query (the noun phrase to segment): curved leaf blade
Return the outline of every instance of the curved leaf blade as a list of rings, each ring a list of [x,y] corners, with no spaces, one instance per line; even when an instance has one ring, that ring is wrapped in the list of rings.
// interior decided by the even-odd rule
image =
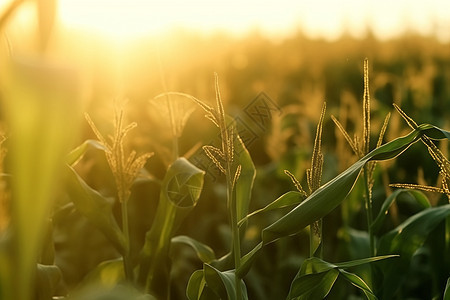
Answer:
[[[90,147],[101,150],[106,151],[107,151],[104,145],[99,142],[100,141],[88,139],[71,151],[70,152],[66,157],[66,163],[71,166],[75,165],[84,155],[88,149]]]
[[[353,273],[351,273],[341,269],[339,269],[340,274],[342,274],[345,279],[353,285],[360,289],[365,295],[367,299],[372,300],[376,300],[377,298],[370,288],[360,277]]]
[[[59,284],[61,284],[62,278],[62,273],[58,266],[54,265],[48,265],[38,264],[37,267],[36,281],[37,291],[37,299],[42,300],[50,299],[54,296]]]
[[[201,170],[184,158],[180,157],[171,164],[168,169],[162,183],[159,202],[154,221],[151,228],[146,234],[145,242],[141,252],[141,260],[138,280],[141,284],[145,284],[149,289],[156,289],[160,288],[161,284],[157,284],[155,280],[163,281],[168,279],[163,276],[169,276],[168,265],[171,239],[183,221],[196,205],[203,187],[204,177],[205,172]]]
[[[450,276],[447,281],[446,286],[444,292],[443,299],[445,300],[449,300],[450,298]]]
[[[208,264],[204,264],[204,277],[207,285],[211,289],[222,299],[236,300],[236,293],[235,278],[235,274],[234,270],[226,271],[222,272],[216,269]],[[238,288],[241,288],[242,294],[244,300],[248,300],[247,292],[245,284],[243,280],[240,280],[241,286]]]
[[[323,299],[327,296],[334,284],[339,274],[339,271],[335,269],[331,269],[325,272],[309,274],[296,278],[292,283],[290,291],[287,299],[297,299],[299,296],[299,299]]]
[[[338,263],[330,263],[316,257],[309,258],[304,261],[301,268],[292,283],[288,298],[289,299],[300,297],[300,299],[322,299],[328,294],[337,278],[341,273],[345,279],[363,291],[368,299],[376,299],[375,295],[367,284],[357,275],[344,270],[344,268],[349,268],[398,256],[396,255],[387,255],[385,256],[371,257],[362,259]]]
[[[412,256],[416,249],[421,246],[430,232],[441,222],[450,215],[450,204],[429,208],[422,211],[412,216],[393,230],[389,232],[380,239],[378,252],[381,254],[384,253],[398,253],[403,256],[404,255]]]
[[[235,190],[235,194],[237,206],[236,208],[237,212],[237,219],[238,221],[246,217],[248,213],[248,209],[251,197],[251,194],[256,174],[256,169],[249,153],[240,137],[237,134],[234,143],[235,151],[238,155],[235,155],[234,169],[236,169],[239,164],[241,167],[241,171],[236,183]]]
[[[287,207],[301,203],[305,198],[304,194],[301,193],[296,191],[290,191],[282,195],[266,206],[253,212],[249,214],[239,221],[239,225],[243,225],[241,224],[249,219],[249,218],[261,213],[267,212],[269,211]]]
[[[122,254],[125,252],[125,239],[115,219],[112,211],[112,207],[108,200],[95,190],[90,187],[71,167],[67,166],[67,190],[70,198],[78,211],[82,214],[100,230],[108,238],[118,251]]]
[[[384,256],[379,256],[371,257],[360,259],[349,261],[347,262],[335,263],[335,266],[341,269],[346,268],[348,268],[362,265],[363,264],[370,263],[374,262],[391,258],[399,257],[399,255],[382,255]]]
[[[421,205],[425,208],[431,207],[427,197],[423,193],[419,191],[408,189],[397,189],[392,194],[387,197],[383,203],[379,213],[371,225],[373,232],[377,232],[381,227],[388,213],[389,209],[394,201],[396,201],[397,197],[404,193],[408,193]]]
[[[208,246],[188,236],[176,236],[171,239],[172,246],[174,244],[184,244],[190,246],[196,253],[198,257],[201,261],[205,263],[209,263],[214,260],[216,259],[215,256],[214,250]]]
[[[352,189],[364,164],[371,160],[385,160],[393,158],[399,155],[414,143],[418,141],[422,135],[426,135],[431,138],[436,139],[450,139],[450,132],[428,124],[422,124],[407,135],[396,139],[383,145],[369,153],[326,184],[318,189],[302,202],[287,214],[271,225],[262,230],[262,242],[244,256],[241,261],[241,266],[237,271],[242,278],[249,271],[257,253],[267,244],[275,241],[280,238],[295,234],[302,230],[303,228],[325,216],[341,203]]]
[[[112,287],[118,284],[125,278],[123,263],[122,257],[117,259],[109,260],[102,262],[86,275],[82,281],[80,286],[84,286],[95,285],[98,287]]]
[[[203,270],[196,270],[190,277],[186,290],[186,295],[189,300],[199,300],[205,285],[205,282],[203,274]]]
[[[282,237],[298,233],[300,230],[323,217],[329,213],[341,203],[351,191],[363,167],[368,161],[385,160],[394,158],[407,149],[411,145],[419,140],[421,136],[425,135],[435,139],[441,139],[445,138],[450,139],[450,132],[441,129],[428,124],[422,124],[407,135],[396,139],[381,146],[375,149],[356,162],[346,170],[318,189],[290,212],[263,230],[262,234],[262,238],[264,245],[270,243]]]
[[[400,287],[403,281],[398,278],[403,278],[401,275],[408,271],[411,257],[413,256],[417,249],[421,247],[431,232],[442,222],[450,216],[450,204],[429,208],[418,213],[409,218],[393,230],[382,236],[379,242],[378,251],[379,254],[388,253],[395,253],[400,254],[400,260],[382,265],[384,273],[384,277],[383,281],[382,290],[383,299],[395,294],[396,290]]]

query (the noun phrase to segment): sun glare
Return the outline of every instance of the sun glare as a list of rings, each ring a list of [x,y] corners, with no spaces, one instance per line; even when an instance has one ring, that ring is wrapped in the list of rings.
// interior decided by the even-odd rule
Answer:
[[[409,30],[425,34],[433,33],[440,35],[449,28],[448,13],[449,4],[439,0],[411,4],[407,1],[399,1],[393,2],[389,0],[368,1],[346,0],[348,1],[320,0],[313,1],[305,0],[294,1],[290,0],[264,1],[248,0],[216,0],[212,1],[200,0],[184,1],[180,0],[59,0],[59,15],[64,25],[102,34],[116,39],[140,37],[151,34],[159,34],[177,26],[203,32],[210,32],[218,29],[241,35],[257,27],[269,35],[286,36],[299,28],[309,35],[330,38],[337,38],[345,31],[356,36],[363,36],[369,26],[380,38],[389,38]]]
[[[280,16],[280,11],[270,18],[262,16],[261,4],[253,0],[242,2],[234,0],[228,1],[216,1],[196,0],[187,2],[182,0],[159,0],[155,1],[139,0],[59,0],[59,17],[64,27],[80,29],[101,34],[115,39],[134,38],[163,33],[174,28],[185,28],[203,32],[209,32],[214,30],[221,29],[236,33],[244,32],[259,25],[261,16],[265,19],[264,23],[277,22],[281,20],[274,20],[273,16]],[[269,8],[265,5],[265,9]]]
[[[267,1],[247,0],[193,0],[189,1],[177,0],[58,0],[58,17],[64,28],[92,33],[120,41],[163,34],[175,28],[183,28],[201,33],[219,30],[241,35],[257,29],[272,37],[281,38],[288,36],[300,30],[310,37],[323,37],[327,39],[336,39],[345,32],[358,37],[364,36],[370,27],[376,36],[383,39],[395,37],[405,32],[411,31],[426,35],[435,34],[443,40],[450,40],[450,21],[449,17],[450,1],[431,0],[410,5],[408,1],[372,0],[365,1],[349,0],[345,1],[323,0],[300,0],[296,1],[288,0]]]
[[[59,17],[62,23],[65,27],[92,32],[114,38],[129,38],[138,37],[144,34],[157,32],[163,29],[164,25],[161,21],[162,11],[158,11],[152,5],[153,1],[131,0],[124,0],[120,1],[116,0],[60,0],[59,5]]]

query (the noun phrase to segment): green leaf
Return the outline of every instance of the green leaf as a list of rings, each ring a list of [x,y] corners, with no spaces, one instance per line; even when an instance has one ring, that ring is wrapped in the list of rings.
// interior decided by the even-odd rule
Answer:
[[[443,300],[450,300],[450,276],[447,281],[446,286],[444,291]]]
[[[299,273],[301,275],[305,274],[326,272],[332,269],[337,268],[341,269],[354,267],[390,258],[398,257],[398,255],[387,255],[383,256],[379,256],[366,258],[344,262],[338,263],[333,263],[327,262],[321,259],[316,257],[312,257],[305,260],[302,265],[301,269]]]
[[[208,246],[190,237],[186,236],[176,236],[171,239],[172,246],[174,244],[184,244],[190,246],[196,253],[198,257],[202,262],[207,263],[211,262],[211,261],[215,260],[215,254],[213,249],[212,249]]]
[[[263,208],[257,210],[249,214],[239,221],[239,225],[241,225],[247,220],[251,217],[261,213],[290,206],[299,204],[299,203],[305,199],[305,197],[302,193],[295,191],[289,191],[278,198]]]
[[[186,295],[189,300],[196,300],[200,299],[200,295],[202,294],[203,289],[205,285],[205,282],[203,274],[203,270],[196,270],[191,276],[188,282],[188,283],[186,291]]]
[[[75,69],[35,57],[21,57],[13,55],[4,60],[0,71],[2,80],[2,107],[5,124],[9,131],[14,133],[8,141],[8,171],[11,175],[11,216],[11,226],[14,230],[15,253],[20,259],[13,260],[14,275],[11,275],[14,287],[11,299],[30,299],[35,270],[45,233],[45,223],[50,214],[60,186],[65,164],[65,157],[78,132],[80,105],[79,76]]]
[[[379,213],[371,225],[373,232],[378,232],[381,227],[390,207],[397,197],[404,193],[408,193],[424,208],[428,208],[431,206],[427,198],[422,192],[414,190],[408,189],[397,189],[392,194],[387,197],[383,203]]]
[[[326,297],[330,291],[334,284],[339,274],[339,271],[335,269],[331,269],[327,271],[319,273],[307,274],[297,278],[292,282],[291,288],[287,299],[322,299]]]
[[[256,258],[256,254],[263,248],[263,242],[261,242],[256,246],[248,253],[241,258],[241,262],[240,266],[236,272],[240,278],[243,278],[250,270],[251,266]]]
[[[97,266],[84,277],[82,281],[81,286],[85,286],[94,285],[100,287],[112,287],[123,281],[125,277],[124,273],[123,262],[122,258],[105,261],[101,263]]]
[[[357,230],[350,227],[346,226],[339,229],[338,234],[339,239],[345,244],[346,251],[348,252],[350,259],[358,259],[370,256],[370,250],[369,235],[367,231]]]
[[[349,268],[390,258],[396,257],[396,255],[386,255],[355,260],[346,262],[336,263],[330,263],[316,257],[312,257],[304,261],[298,273],[292,282],[289,294],[288,299],[299,297],[306,299],[322,299],[328,294],[337,278],[339,274],[342,274],[347,281],[359,288],[363,291],[368,299],[377,299],[369,287],[360,277],[355,274],[345,271],[344,268]]]
[[[48,265],[38,264],[37,267],[36,283],[37,291],[37,299],[42,300],[52,299],[58,287],[61,283],[62,275],[61,271],[58,266],[54,265]]]
[[[356,162],[346,170],[327,183],[314,192],[306,199],[291,211],[271,225],[265,228],[262,233],[262,239],[264,244],[270,243],[280,238],[300,232],[303,228],[325,216],[340,204],[346,197],[352,189],[361,170],[368,161],[387,160],[395,157],[404,151],[412,144],[418,141],[423,134],[433,138],[441,139],[446,138],[450,139],[450,132],[438,128],[428,124],[423,124],[406,136],[398,138],[375,149]]]
[[[376,300],[377,298],[375,295],[366,283],[360,277],[353,273],[351,273],[341,269],[339,269],[340,274],[342,274],[345,279],[352,284],[361,290],[362,290],[368,300]]]
[[[190,278],[188,284],[186,291],[186,295],[189,300],[220,300],[219,296],[210,288],[206,284],[204,276],[204,269],[198,270],[193,273]]]
[[[175,206],[181,208],[193,208],[196,204],[200,196],[202,190],[203,184],[204,171],[201,170],[184,158],[178,158],[169,168],[162,183],[162,187],[160,197],[160,201],[166,202],[169,201]]]
[[[361,170],[368,161],[386,160],[396,157],[414,143],[418,141],[422,135],[426,135],[431,138],[436,139],[450,139],[450,132],[444,130],[428,124],[422,124],[407,135],[396,139],[381,146],[375,149],[356,162],[346,170],[324,185],[315,191],[307,198],[288,213],[274,223],[263,229],[262,234],[262,242],[242,258],[241,266],[236,272],[242,277],[248,272],[256,254],[266,245],[280,238],[296,234],[312,223],[324,217],[340,204],[351,191],[359,175]]]
[[[90,147],[101,150],[106,151],[106,150],[105,146],[98,141],[96,140],[90,140],[90,139],[85,141],[80,145],[71,151],[66,157],[66,163],[71,166],[74,166],[84,155],[88,149]]]
[[[382,256],[379,256],[366,258],[355,260],[350,261],[346,262],[336,263],[334,265],[339,268],[348,268],[358,266],[363,264],[370,263],[382,260],[386,260],[385,259],[398,257],[398,255],[386,255]]]
[[[393,230],[381,237],[379,241],[378,254],[391,253],[399,254],[401,259],[387,263],[383,263],[381,267],[384,273],[382,289],[383,299],[391,297],[401,285],[403,280],[405,279],[404,275],[408,270],[411,258],[414,254],[423,244],[429,235],[436,227],[440,223],[444,221],[450,214],[450,204],[429,208],[422,211],[412,216]]]
[[[150,290],[160,289],[169,274],[168,268],[170,245],[171,239],[185,218],[192,210],[195,206],[200,196],[203,186],[204,172],[184,158],[178,158],[168,169],[162,183],[159,202],[154,221],[151,228],[146,234],[145,242],[141,252],[141,261],[138,280],[141,284],[145,284]],[[160,283],[155,282],[159,279]]]
[[[234,168],[235,170],[239,164],[241,166],[241,170],[240,175],[236,183],[235,190],[235,194],[237,206],[237,220],[239,221],[247,216],[254,181],[256,174],[256,170],[250,155],[243,142],[237,135],[234,142],[235,151],[236,153],[234,161]]]
[[[381,237],[379,242],[378,253],[382,254],[385,253],[398,253],[403,256],[404,255],[411,257],[415,251],[422,245],[430,232],[441,222],[448,216],[450,215],[450,204],[429,208],[422,211],[412,216],[393,230]]]
[[[99,193],[86,184],[84,181],[71,167],[67,166],[66,176],[67,174],[67,190],[70,198],[78,211],[97,227],[109,240],[120,253],[124,255],[125,243],[125,239],[115,219],[112,211],[112,207],[108,200]]]
[[[308,274],[326,272],[337,267],[336,265],[325,261],[319,258],[315,257],[310,257],[304,261],[298,274],[297,277]]]
[[[222,272],[216,269],[208,264],[204,264],[204,277],[207,285],[211,289],[222,299],[236,300],[236,293],[235,278],[235,274],[234,270],[226,271]],[[248,299],[247,292],[245,284],[243,280],[240,281],[241,285],[240,288],[241,288],[243,299]]]

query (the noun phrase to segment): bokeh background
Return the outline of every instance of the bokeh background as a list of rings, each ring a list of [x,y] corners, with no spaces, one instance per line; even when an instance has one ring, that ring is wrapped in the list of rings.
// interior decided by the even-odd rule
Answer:
[[[418,123],[431,123],[442,128],[450,128],[450,1],[208,1],[79,1],[61,0],[46,13],[56,16],[44,51],[39,46],[35,2],[25,1],[6,24],[0,41],[3,54],[11,51],[25,58],[43,57],[68,66],[77,71],[80,97],[73,101],[74,112],[78,112],[79,133],[74,137],[73,146],[94,135],[81,114],[87,111],[102,132],[112,132],[114,107],[124,102],[127,119],[138,123],[138,128],[132,132],[129,146],[140,152],[156,152],[145,166],[152,178],[161,179],[170,160],[171,139],[166,116],[151,99],[164,92],[180,92],[190,94],[210,104],[214,104],[214,72],[218,73],[221,92],[227,112],[242,123],[248,149],[258,170],[250,210],[260,208],[294,187],[282,170],[288,169],[305,183],[305,171],[309,166],[315,131],[323,101],[327,103],[323,137],[325,161],[323,184],[357,160],[329,116],[335,115],[351,134],[362,134],[363,61],[368,57],[372,116],[372,149],[387,112],[393,112],[384,141],[401,136],[410,130],[393,108],[395,102]],[[201,152],[201,146],[218,140],[218,131],[204,116],[203,110],[197,109],[192,112],[180,139],[180,153],[207,171],[205,187],[199,203],[180,231],[210,245],[219,255],[227,253],[230,236],[226,210],[224,180]],[[75,211],[69,211],[54,218],[56,262],[63,272],[66,288],[71,290],[100,262],[118,255],[99,232]],[[308,252],[307,232],[296,237],[286,239],[268,247],[261,256],[246,280],[251,299],[275,299],[287,293],[291,281]],[[324,256],[331,262],[365,257],[368,250],[358,243],[358,234],[365,229],[361,184],[357,184],[355,191],[344,204],[324,220]],[[415,183],[436,185],[439,170],[422,146],[417,144],[396,160],[381,164],[375,176],[374,207],[392,192],[389,183]],[[136,249],[142,246],[144,234],[151,224],[157,204],[158,186],[150,180],[135,185],[130,206],[132,237]],[[90,186],[108,196],[115,196],[114,181],[101,151],[90,151],[76,169]],[[193,270],[201,267],[193,253],[175,249],[179,258],[174,263],[173,298],[183,299],[187,281]],[[429,295],[434,287],[426,278],[434,271],[418,267],[403,295]],[[407,198],[384,230],[386,231],[418,210]],[[244,248],[250,250],[258,238],[258,228],[271,220],[261,218],[249,227]],[[430,201],[435,204],[445,201],[441,195],[429,193]],[[332,290],[337,298],[350,293],[346,288]],[[258,106],[265,115],[257,117],[248,112]],[[0,12],[12,1],[2,1]],[[448,145],[441,144],[444,153],[448,153]]]

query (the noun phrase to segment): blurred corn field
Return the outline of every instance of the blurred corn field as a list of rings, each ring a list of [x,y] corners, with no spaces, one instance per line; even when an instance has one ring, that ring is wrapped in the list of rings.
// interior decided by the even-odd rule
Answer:
[[[434,38],[411,34],[387,41],[379,41],[369,32],[363,40],[345,36],[333,42],[309,38],[300,33],[276,43],[256,32],[242,39],[220,34],[205,37],[188,31],[119,46],[91,36],[64,32],[57,27],[54,1],[36,1],[36,27],[14,30],[14,12],[24,3],[13,0],[0,17],[0,299],[283,299],[450,299],[450,165],[449,161],[450,117],[450,47]]]

